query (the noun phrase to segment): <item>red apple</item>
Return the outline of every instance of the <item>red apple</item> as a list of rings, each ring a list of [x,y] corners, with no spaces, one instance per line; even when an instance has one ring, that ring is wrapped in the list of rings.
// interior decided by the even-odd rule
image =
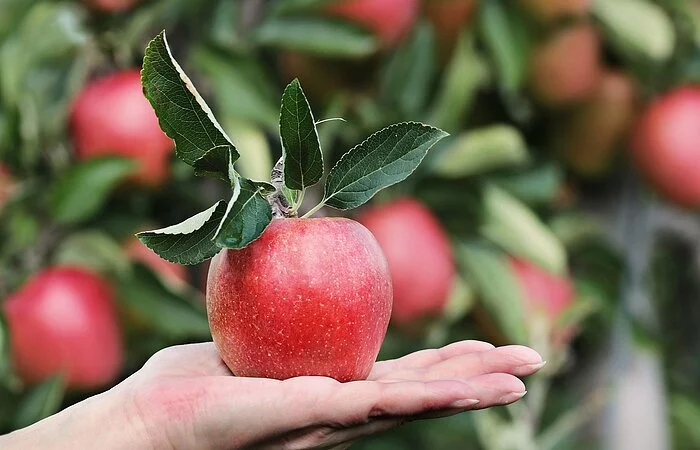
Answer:
[[[553,107],[565,105],[584,100],[592,96],[595,91],[601,75],[600,52],[600,44],[598,34],[595,28],[589,24],[580,24],[558,31],[534,48],[532,56],[529,74],[529,88],[535,100],[544,105]]]
[[[511,258],[511,266],[519,284],[524,301],[526,320],[531,321],[535,314],[540,314],[546,318],[551,328],[551,337],[555,346],[565,346],[572,337],[574,331],[571,327],[563,328],[556,326],[561,317],[574,302],[574,290],[571,280],[567,277],[555,275],[529,262],[523,260]]]
[[[653,186],[669,199],[682,206],[694,208],[700,206],[700,124],[700,86],[683,86],[669,92],[654,101],[644,112],[634,130],[631,145],[631,152],[636,165]]]
[[[519,3],[535,18],[542,22],[553,22],[566,17],[581,17],[587,15],[592,7],[592,0],[519,0]]]
[[[330,15],[350,21],[373,32],[379,40],[382,47],[389,48],[398,44],[410,31],[417,19],[420,7],[419,0],[337,0],[328,5],[326,12]]]
[[[622,72],[608,71],[603,74],[594,94],[579,107],[558,121],[554,121],[553,146],[557,153],[561,154],[572,170],[580,175],[592,177],[602,175],[611,168],[620,145],[626,137],[633,123],[637,108],[637,89],[633,80]]]
[[[6,166],[0,164],[0,210],[1,212],[4,206],[10,198],[14,190],[15,183],[10,171]]]
[[[367,378],[384,338],[391,313],[392,289],[386,260],[372,234],[357,222],[344,218],[274,219],[259,238],[241,250],[223,250],[211,261],[206,295],[208,316],[213,339],[224,362],[237,376],[266,377],[280,379],[306,375],[328,376],[342,382]]]
[[[433,26],[434,31],[438,46],[440,58],[443,62],[449,59],[454,49],[458,37],[463,27],[471,21],[477,8],[477,0],[424,0],[424,10],[427,18]]]
[[[188,284],[187,270],[185,266],[167,261],[161,258],[154,252],[136,238],[132,238],[127,243],[125,247],[125,252],[133,261],[137,261],[149,267],[152,271],[160,276],[165,282],[174,287],[181,288]]]
[[[119,12],[124,11],[130,8],[142,0],[84,0],[87,5],[95,9],[100,10],[104,12]]]
[[[85,87],[74,103],[71,115],[71,127],[77,158],[84,159],[107,155],[118,155],[134,159],[140,165],[134,179],[143,184],[153,186],[161,185],[168,176],[169,160],[173,150],[173,143],[160,129],[157,118],[151,106],[143,94],[139,70],[130,70],[112,74],[92,82]]]
[[[364,212],[358,220],[370,230],[379,243],[388,261],[394,292],[394,303],[392,315],[392,321],[398,325],[405,325],[423,317],[439,315],[445,307],[456,273],[453,257],[449,240],[440,224],[429,209],[414,199],[404,198],[391,203],[377,206]]]
[[[111,287],[98,276],[82,268],[64,266],[47,269],[34,276],[18,291],[10,296],[3,305],[9,326],[13,359],[18,374],[28,383],[34,383],[63,372],[68,387],[81,388],[95,388],[108,384],[118,375],[123,359],[120,330]]]

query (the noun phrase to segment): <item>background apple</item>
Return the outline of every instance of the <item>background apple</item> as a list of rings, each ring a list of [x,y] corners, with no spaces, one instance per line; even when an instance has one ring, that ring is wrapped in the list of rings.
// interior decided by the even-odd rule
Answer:
[[[553,22],[566,17],[579,17],[584,16],[590,11],[592,4],[592,0],[519,0],[519,2],[532,16],[541,21],[546,22]]]
[[[636,125],[631,144],[632,156],[638,167],[656,189],[671,200],[683,206],[690,207],[700,207],[700,178],[697,173],[700,168],[700,128],[698,120],[700,116],[700,86],[684,86],[671,91],[661,96],[648,107]]]
[[[555,107],[587,99],[594,93],[601,73],[600,56],[600,43],[596,29],[590,24],[578,24],[555,32],[534,48],[531,62],[529,76],[529,88],[534,98],[543,105]]]
[[[142,0],[85,0],[85,3],[92,7],[92,8],[106,12],[119,12],[124,11],[130,8]]]
[[[95,388],[108,384],[118,375],[123,360],[121,334],[110,286],[94,273],[81,268],[64,266],[47,269],[34,276],[18,291],[10,296],[3,305],[10,331],[13,360],[18,373],[27,383],[35,383],[51,376],[64,373],[67,386],[77,388]]]
[[[397,45],[410,31],[418,17],[420,7],[419,0],[341,0],[330,3],[325,11],[330,15],[341,18],[355,23],[373,32],[383,47],[388,48]]]
[[[437,41],[441,61],[447,61],[452,53],[460,32],[464,26],[472,20],[477,8],[477,0],[424,0],[424,11],[427,18],[433,26],[433,30]]]
[[[445,305],[456,274],[450,243],[440,224],[429,209],[415,199],[403,198],[388,204],[376,206],[365,211],[358,217],[358,221],[367,227],[377,239],[389,263],[394,293],[394,301],[392,320],[398,324],[406,324],[422,317],[440,315]]]
[[[81,159],[107,155],[118,155],[132,158],[140,164],[135,176],[135,180],[146,185],[157,186],[162,184],[168,176],[170,156],[173,150],[173,143],[160,129],[157,118],[150,105],[143,95],[138,70],[130,70],[112,74],[93,81],[84,88],[75,101],[71,115],[71,129],[77,157]]]
[[[328,376],[343,382],[366,378],[377,356],[390,319],[392,290],[387,264],[379,246],[369,231],[356,222],[343,218],[313,218],[309,219],[275,219],[257,240],[240,250],[223,250],[211,262],[206,295],[208,313],[212,335],[222,358],[234,374],[241,376],[266,377],[281,379],[304,375]]]

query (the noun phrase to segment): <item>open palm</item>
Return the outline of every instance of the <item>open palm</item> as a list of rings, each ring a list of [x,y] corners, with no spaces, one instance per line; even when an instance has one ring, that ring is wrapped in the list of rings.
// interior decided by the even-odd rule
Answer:
[[[132,399],[136,414],[145,425],[154,448],[228,449],[249,448],[281,448],[296,449],[345,448],[358,438],[392,428],[408,420],[442,417],[469,410],[511,403],[525,395],[525,386],[517,377],[533,374],[544,364],[539,354],[527,347],[511,346],[496,348],[486,342],[462,341],[442,348],[416,352],[399,359],[375,363],[368,380],[344,383],[323,377],[298,377],[282,381],[270,379],[235,377],[221,361],[212,342],[172,347],[155,354],[143,368],[121,386]]]

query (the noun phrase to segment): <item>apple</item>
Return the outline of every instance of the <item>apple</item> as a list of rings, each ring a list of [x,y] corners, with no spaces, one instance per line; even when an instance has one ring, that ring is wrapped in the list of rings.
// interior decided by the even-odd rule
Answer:
[[[27,383],[35,383],[54,375],[64,374],[67,386],[82,389],[91,389],[103,386],[113,381],[118,374],[122,365],[123,357],[121,334],[111,288],[103,279],[88,270],[76,267],[61,266],[47,269],[34,276],[19,290],[10,296],[3,305],[9,328],[14,365],[20,377]]]
[[[187,285],[188,281],[187,270],[185,266],[164,260],[136,238],[132,238],[125,244],[125,251],[131,260],[139,262],[150,268],[153,272],[157,274],[169,285],[176,288],[181,288]]]
[[[600,60],[600,45],[598,33],[591,24],[579,24],[557,31],[534,48],[530,64],[528,87],[534,99],[545,106],[554,107],[566,105],[588,99],[594,94],[602,72]]]
[[[523,296],[526,321],[533,324],[536,314],[544,317],[550,327],[552,343],[557,347],[563,347],[570,341],[574,333],[574,329],[570,327],[562,328],[557,323],[574,302],[574,289],[569,276],[559,276],[551,273],[527,261],[511,257],[510,264]]]
[[[449,240],[440,224],[430,210],[415,199],[404,198],[368,209],[358,217],[358,221],[370,230],[377,240],[387,259],[391,275],[394,293],[394,301],[392,320],[397,325],[407,325],[423,317],[440,315],[446,305],[456,274],[456,270]]]
[[[120,12],[125,11],[141,1],[142,0],[84,0],[87,5],[95,9],[105,12]]]
[[[547,23],[554,22],[561,19],[569,17],[581,17],[585,16],[590,12],[592,5],[592,0],[519,0],[520,5],[539,21]]]
[[[700,86],[690,85],[679,87],[666,93],[654,101],[648,106],[635,126],[630,146],[632,157],[640,171],[657,190],[670,200],[684,207],[695,208],[700,206],[700,179],[698,175],[700,168],[700,127],[698,121],[700,114]]]
[[[241,250],[224,249],[211,261],[206,296],[208,316],[213,339],[223,360],[233,373],[238,376],[284,379],[304,375],[328,376],[342,382],[366,379],[377,356],[391,316],[392,288],[388,266],[382,251],[370,232],[357,222],[344,218],[274,219],[259,238]]]
[[[160,130],[157,117],[148,101],[143,95],[139,70],[129,70],[115,73],[91,82],[81,92],[73,105],[71,116],[71,128],[77,158],[82,160],[107,155],[117,155],[131,158],[139,164],[134,180],[144,185],[161,186],[168,176],[169,160],[174,148],[173,142]]]
[[[9,200],[13,193],[15,187],[15,183],[10,171],[4,164],[0,164],[0,211],[2,211],[3,207]]]
[[[633,124],[637,108],[637,89],[633,80],[624,73],[616,71],[606,71],[601,77],[600,81],[592,97],[560,120],[554,122],[553,145],[556,152],[563,156],[570,168],[576,173],[582,176],[593,177],[601,175],[609,171],[615,158],[617,149],[627,136]]]
[[[390,48],[395,46],[408,34],[418,18],[420,6],[419,0],[336,0],[328,5],[325,10],[328,15],[341,18],[354,23],[374,33],[383,48]]]
[[[477,0],[424,0],[424,11],[427,18],[433,26],[434,31],[438,46],[441,61],[448,60],[454,49],[458,37],[463,27],[472,20],[477,8]]]

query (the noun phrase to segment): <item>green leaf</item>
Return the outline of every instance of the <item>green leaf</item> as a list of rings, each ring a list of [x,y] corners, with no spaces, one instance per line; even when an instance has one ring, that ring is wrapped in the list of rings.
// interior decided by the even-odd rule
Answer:
[[[61,404],[65,391],[64,381],[62,376],[56,376],[45,381],[33,388],[22,400],[15,414],[14,423],[14,427],[18,429],[23,428],[32,424],[57,412]]]
[[[231,183],[235,176],[232,171],[233,163],[236,157],[231,151],[232,147],[225,145],[214,147],[203,156],[193,163],[194,171],[195,175],[200,176],[207,176],[221,179]]]
[[[314,118],[309,104],[298,80],[294,79],[285,89],[283,93],[279,125],[284,154],[284,183],[289,189],[302,190],[317,183],[323,175],[323,157]]]
[[[376,39],[367,31],[348,23],[327,18],[299,17],[274,18],[262,23],[254,32],[252,37],[255,42],[261,45],[327,56],[344,57],[354,57],[358,58],[368,56],[374,53],[378,47]]]
[[[458,258],[476,291],[480,294],[481,301],[492,319],[498,324],[499,328],[513,343],[528,344],[528,335],[524,319],[523,300],[519,285],[512,272],[505,257],[498,252],[478,243],[463,243],[458,246]]]
[[[63,239],[62,239],[53,256],[53,263],[57,265],[75,265],[92,268],[98,272],[104,273],[108,272],[115,273],[121,273],[128,270],[129,262],[120,245],[110,236],[99,230],[82,230]]]
[[[342,210],[355,208],[368,201],[379,190],[404,180],[416,169],[430,148],[448,134],[439,129],[415,122],[404,122],[387,127],[373,134],[360,144],[354,147],[341,158],[329,173],[325,183],[324,204]]]
[[[190,166],[216,148],[229,148],[235,160],[238,156],[235,146],[216,120],[211,110],[172,55],[166,39],[165,32],[161,32],[151,41],[146,49],[143,62],[142,79],[145,94],[155,111],[162,129],[176,144],[176,155]]]
[[[12,375],[12,361],[9,326],[3,310],[0,307],[0,385]]]
[[[502,187],[512,195],[521,200],[529,204],[548,204],[553,202],[560,193],[564,176],[562,169],[557,164],[547,163],[548,164],[539,165],[528,171],[505,175],[492,178],[498,186]]]
[[[610,37],[610,41],[617,50],[634,58],[642,57],[657,62],[662,62],[668,59],[674,51],[676,39],[674,25],[670,18],[660,6],[650,2],[635,0],[600,0],[595,2],[594,12],[603,24]]]
[[[208,209],[195,215],[179,224],[157,230],[138,233],[137,237],[148,247],[165,260],[181,264],[197,264],[214,256],[222,249],[212,241],[226,210],[226,205],[225,201],[220,201]]]
[[[336,0],[286,0],[282,2],[276,2],[272,4],[272,14],[281,15],[290,14],[307,13],[311,11],[318,11],[319,8],[331,3],[338,1]]]
[[[498,71],[501,88],[506,91],[513,92],[520,88],[525,78],[530,47],[530,37],[521,13],[515,8],[505,6],[501,0],[490,0],[480,5],[480,30],[484,41],[495,61]]]
[[[221,247],[236,249],[243,248],[260,236],[272,219],[272,209],[270,203],[263,197],[264,193],[259,185],[244,178],[239,178],[239,188],[230,201],[225,214],[214,237],[214,242]]]
[[[480,231],[482,235],[512,254],[529,260],[553,273],[560,274],[565,273],[567,266],[567,256],[563,245],[550,229],[525,205],[502,189],[490,184],[484,188],[483,201],[484,216]]]
[[[145,323],[147,327],[163,335],[173,338],[207,339],[210,335],[206,313],[196,299],[185,296],[183,292],[175,292],[164,285],[160,279],[150,270],[142,264],[135,264],[133,272],[129,276],[120,278],[118,282],[119,300],[136,319],[139,323]]]
[[[135,169],[135,163],[127,159],[115,157],[103,157],[105,158],[90,159],[75,166],[62,177],[54,188],[51,198],[51,213],[55,220],[62,223],[76,223],[91,217],[100,210],[115,187],[128,175]]]
[[[458,178],[475,175],[499,168],[523,165],[529,161],[529,156],[526,143],[519,130],[512,126],[495,124],[479,129],[467,131],[459,135],[450,146],[439,153],[434,160],[433,172],[440,176],[448,178]]]

